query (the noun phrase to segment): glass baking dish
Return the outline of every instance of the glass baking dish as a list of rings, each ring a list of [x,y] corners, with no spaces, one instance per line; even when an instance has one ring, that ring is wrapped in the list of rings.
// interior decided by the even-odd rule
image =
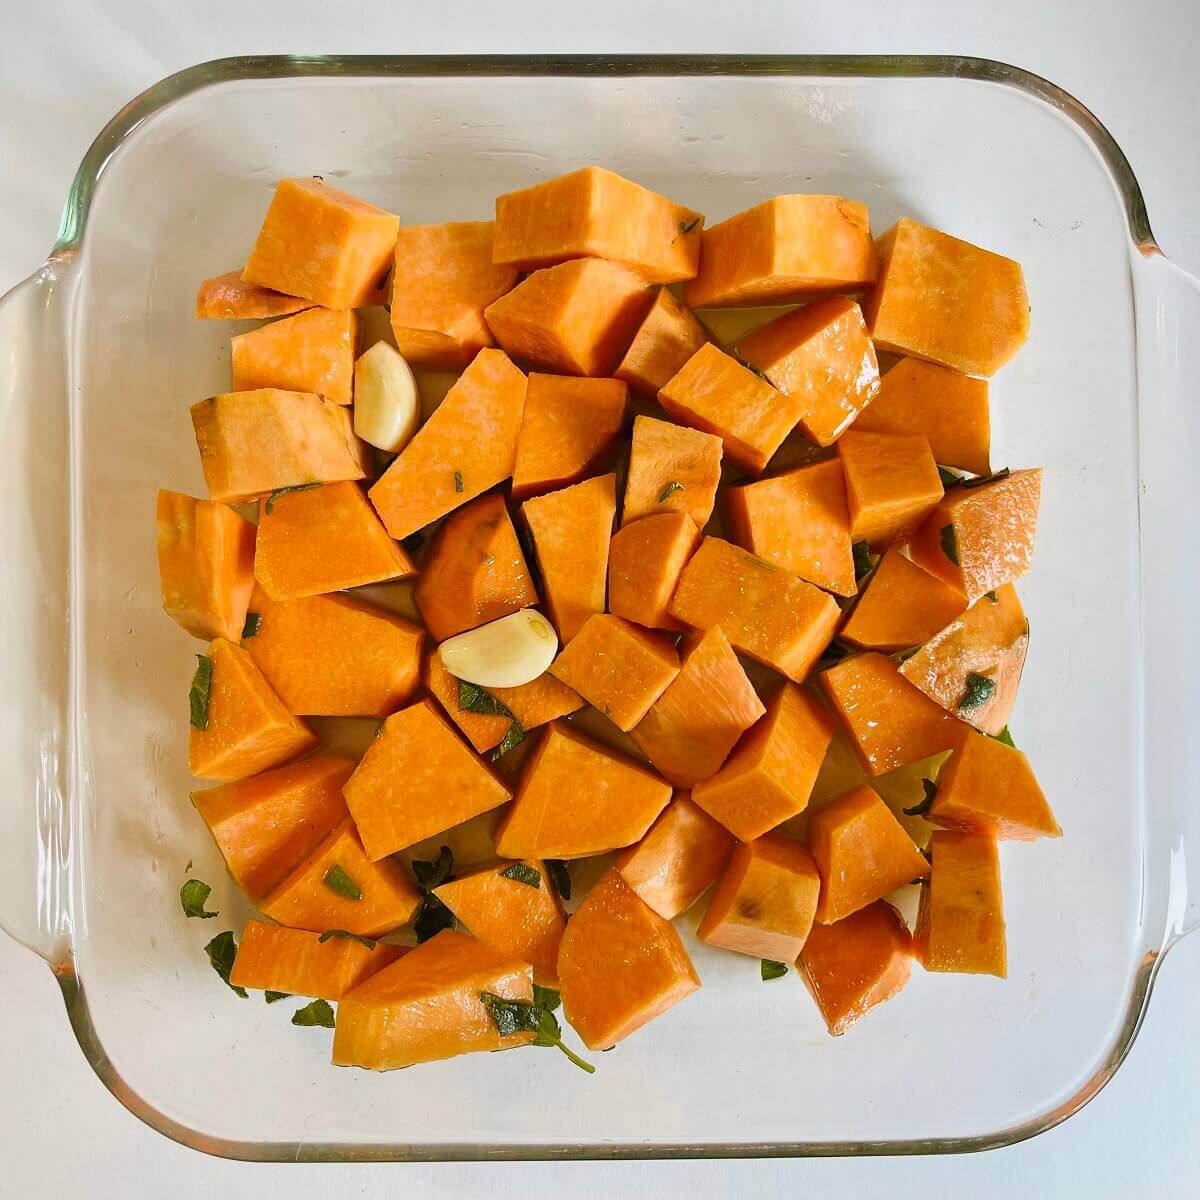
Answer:
[[[0,922],[53,966],[80,1046],[102,1080],[131,1111],[168,1136],[211,1153],[258,1160],[470,1159],[931,1153],[997,1147],[1045,1130],[1078,1109],[1113,1075],[1136,1034],[1162,954],[1197,920],[1197,739],[1190,724],[1200,670],[1194,619],[1200,522],[1196,508],[1200,291],[1158,253],[1131,168],[1104,128],[1073,98],[1029,73],[975,58],[621,57],[617,58],[243,58],[201,65],[161,82],[116,115],[83,159],[48,263],[0,301],[0,546],[8,564],[0,638],[6,673],[0,734]],[[842,1039],[829,1039],[797,980],[763,985],[753,964],[694,946],[704,990],[581,1076],[559,1055],[525,1050],[379,1076],[330,1068],[326,1033],[296,1029],[255,997],[243,1003],[216,982],[200,948],[215,927],[239,929],[246,912],[188,800],[185,698],[196,645],[161,614],[152,535],[153,494],[160,485],[202,493],[186,406],[227,386],[228,326],[192,318],[197,281],[241,263],[277,177],[318,173],[414,222],[489,216],[493,195],[594,161],[720,218],[775,192],[835,192],[867,201],[877,231],[905,213],[1023,261],[1033,308],[1030,343],[993,382],[996,462],[1047,467],[1036,571],[1021,587],[1036,638],[1014,723],[1067,834],[1061,841],[1003,848],[1011,978],[921,977]],[[177,890],[190,872],[213,883],[220,922],[182,921]]]

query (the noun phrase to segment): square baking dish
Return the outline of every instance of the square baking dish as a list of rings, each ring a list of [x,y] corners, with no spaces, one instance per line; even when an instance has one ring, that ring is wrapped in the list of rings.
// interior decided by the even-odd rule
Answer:
[[[1129,163],[1082,105],[1046,81],[998,63],[964,58],[399,58],[232,58],[167,78],[117,114],[83,159],[48,263],[0,301],[0,542],[6,566],[0,646],[7,676],[0,727],[0,922],[53,966],[81,1047],[103,1082],[142,1120],[180,1142],[215,1154],[259,1160],[469,1159],[930,1153],[994,1147],[1034,1135],[1077,1111],[1117,1069],[1136,1034],[1162,953],[1197,920],[1197,746],[1191,719],[1200,665],[1192,606],[1196,598],[1198,287],[1158,253]],[[1036,569],[1020,588],[1035,638],[1014,723],[1066,832],[1063,840],[1002,848],[1011,978],[922,977],[843,1038],[830,1039],[796,977],[764,986],[754,965],[690,942],[705,988],[583,1076],[552,1052],[476,1056],[386,1076],[331,1068],[325,1031],[296,1029],[255,997],[242,1002],[213,979],[202,942],[248,915],[188,799],[185,699],[196,645],[161,615],[151,514],[159,485],[204,494],[186,406],[227,386],[228,326],[192,317],[197,281],[241,263],[278,176],[319,174],[415,222],[489,217],[494,195],[595,161],[719,218],[778,192],[834,192],[868,202],[876,231],[907,214],[1022,261],[1032,303],[1032,337],[993,382],[995,462],[1047,468]],[[177,890],[189,870],[212,883],[220,922],[182,921]]]

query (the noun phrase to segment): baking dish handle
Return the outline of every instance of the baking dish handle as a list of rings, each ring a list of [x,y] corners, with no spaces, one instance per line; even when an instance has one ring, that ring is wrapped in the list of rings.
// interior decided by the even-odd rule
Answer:
[[[1168,881],[1165,941],[1170,942],[1200,925],[1200,486],[1200,282],[1154,251],[1134,260],[1139,410],[1139,513],[1141,544],[1142,634],[1144,669],[1144,784],[1149,816],[1148,850],[1153,871],[1163,871]]]
[[[0,561],[4,566],[0,592],[0,663],[4,667],[0,694],[0,927],[54,964],[63,962],[69,943],[70,844],[67,816],[69,749],[67,714],[70,656],[68,647],[69,515],[72,499],[68,416],[69,376],[66,336],[76,280],[69,256],[52,261],[0,299]]]

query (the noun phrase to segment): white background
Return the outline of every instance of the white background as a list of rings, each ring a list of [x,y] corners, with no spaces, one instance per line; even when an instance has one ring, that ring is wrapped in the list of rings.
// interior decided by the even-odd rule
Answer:
[[[839,0],[835,2],[603,0],[599,3],[447,0],[314,3],[307,0],[0,0],[0,292],[37,267],[52,242],[71,177],[90,140],[121,104],[168,73],[210,58],[247,53],[369,53],[573,51],[945,52],[996,57],[1047,76],[1091,106],[1125,149],[1141,182],[1158,242],[1181,265],[1200,274],[1200,0]],[[908,1197],[1056,1197],[1197,1196],[1200,1185],[1200,938],[1176,948],[1164,967],[1144,1029],[1119,1076],[1089,1107],[1061,1127],[1017,1148],[958,1158],[679,1164],[274,1166],[220,1162],[180,1148],[140,1125],[99,1085],[74,1044],[53,979],[41,962],[0,936],[0,1152],[6,1152],[0,1193],[37,1200],[43,1197],[201,1198],[253,1196],[257,1200],[400,1195],[469,1197],[718,1195],[754,1198],[797,1194]]]

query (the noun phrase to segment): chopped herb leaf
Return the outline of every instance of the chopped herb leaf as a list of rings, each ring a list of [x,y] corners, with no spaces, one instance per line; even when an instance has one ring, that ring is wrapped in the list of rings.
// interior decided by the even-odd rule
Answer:
[[[319,945],[333,938],[350,939],[358,942],[369,950],[374,950],[377,944],[375,940],[364,936],[355,934],[345,930],[337,929],[331,929],[322,933],[317,940]]]
[[[316,999],[293,1014],[291,1022],[295,1026],[335,1028],[335,1015],[332,1006],[325,999]]]
[[[425,540],[425,536],[422,532],[417,531],[401,539],[401,545],[404,550],[411,555],[419,552],[423,547]]]
[[[550,879],[561,898],[566,901],[571,900],[572,880],[566,862],[562,860],[545,859],[545,865]]]
[[[303,492],[324,486],[320,481],[298,485],[288,486],[274,490],[267,499],[264,508],[265,515],[271,515],[279,498],[290,493]]]
[[[993,473],[979,476],[961,482],[960,486],[966,489],[978,488],[1007,478],[1012,473],[1010,468],[1006,467]]]
[[[413,873],[420,887],[428,891],[439,886],[447,880],[453,869],[453,855],[449,846],[444,845],[440,849],[435,862],[417,861],[412,862]]]
[[[502,741],[493,749],[489,756],[489,761],[493,763],[521,743],[525,737],[525,731],[521,723],[514,718]]]
[[[869,542],[863,540],[854,543],[852,547],[854,572],[856,583],[860,581],[872,571],[879,561],[879,557],[871,553]]]
[[[206,730],[208,725],[210,696],[213,671],[213,659],[203,655],[197,655],[198,666],[192,680],[189,693],[190,711],[190,721],[192,726],[202,731]]]
[[[952,469],[939,464],[937,468],[941,482],[944,488],[948,488],[959,484],[963,478],[962,474]]]
[[[757,377],[766,382],[771,383],[764,370],[742,358],[739,356],[735,356],[737,362]]]
[[[999,603],[998,596],[995,591],[990,591],[984,594],[986,598],[991,604],[995,605]]]
[[[961,566],[959,555],[956,530],[952,523],[942,527],[940,538],[941,549],[946,557],[956,566]]]
[[[551,1010],[529,1002],[507,999],[491,992],[480,992],[480,999],[487,1010],[499,1034],[503,1037],[519,1032],[531,1032],[535,1035],[532,1044],[539,1047],[556,1046],[577,1066],[589,1073],[594,1073],[595,1068],[580,1057],[563,1044],[559,1023]]]
[[[988,676],[971,671],[966,678],[964,695],[958,706],[959,710],[975,708],[991,699],[996,689],[996,681]]]
[[[684,491],[685,487],[680,481],[672,480],[667,483],[658,497],[658,503],[664,503],[669,500],[671,496],[678,492]]]
[[[263,617],[261,613],[251,611],[246,613],[242,634],[242,639],[244,640],[255,637],[260,631]]]
[[[230,983],[230,976],[237,953],[237,945],[232,931],[225,931],[213,938],[204,948],[212,967],[226,984],[242,998],[249,998],[245,988]]]
[[[462,493],[465,491],[463,477],[460,470],[455,470],[454,475],[454,489],[456,493]]]
[[[925,778],[921,780],[925,795],[923,800],[914,806],[901,809],[904,814],[910,816],[926,816],[930,810],[937,793],[937,786],[932,780]]]
[[[679,229],[680,233],[685,234],[689,233],[699,225],[701,218],[696,217],[689,220],[679,222]]]
[[[921,644],[896,653],[893,657],[898,664],[902,664],[919,652],[923,647]]]
[[[427,896],[420,912],[414,923],[414,932],[418,943],[423,943],[444,930],[454,928],[455,918],[450,909],[434,896]]]
[[[185,882],[180,891],[180,899],[183,910],[186,917],[206,919],[218,916],[218,912],[206,911],[204,907],[211,893],[211,887],[200,880],[190,879]]]
[[[541,876],[538,870],[518,861],[500,873],[501,876],[535,888],[541,888]]]
[[[744,557],[747,562],[762,570],[773,571],[776,569],[774,565],[756,556],[747,553]]]
[[[561,1002],[561,995],[557,990],[533,984],[534,1005],[548,1012],[556,1011]]]
[[[464,680],[459,680],[458,709],[484,715],[492,715],[513,718],[511,710],[500,701],[483,689]]]
[[[768,981],[780,978],[784,976],[788,973],[788,966],[784,963],[773,960],[761,959],[760,966],[761,980]]]
[[[326,887],[348,900],[357,902],[362,900],[363,896],[361,888],[340,864],[335,863],[327,871],[323,877],[323,882]]]
[[[282,1000],[291,998],[292,994],[278,991],[266,990],[264,993],[264,1001],[268,1004],[272,1004]]]
[[[998,735],[990,735],[994,739],[1012,748],[1016,748],[1015,744],[1008,726],[1005,726]]]

